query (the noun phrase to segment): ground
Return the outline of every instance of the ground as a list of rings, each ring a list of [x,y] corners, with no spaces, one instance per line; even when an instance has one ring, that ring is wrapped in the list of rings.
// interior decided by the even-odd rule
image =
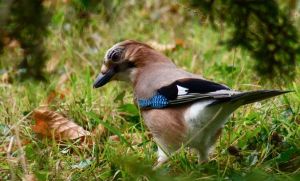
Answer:
[[[45,69],[47,81],[24,80],[20,81],[8,76],[10,80],[3,76],[0,86],[0,138],[1,142],[0,163],[0,177],[4,180],[25,178],[25,175],[30,175],[40,180],[188,180],[194,179],[203,180],[240,180],[244,179],[293,180],[300,179],[300,94],[299,61],[295,80],[287,81],[285,85],[279,85],[275,82],[265,80],[257,75],[254,69],[254,60],[247,52],[239,48],[229,50],[219,43],[229,35],[230,29],[216,30],[210,26],[209,21],[198,13],[181,4],[173,4],[167,1],[148,1],[140,4],[125,3],[115,8],[116,13],[107,20],[107,15],[93,13],[87,25],[75,20],[69,5],[61,2],[56,4],[49,28],[49,35],[44,39],[49,60]],[[208,163],[198,164],[196,155],[186,149],[182,149],[160,168],[155,171],[151,170],[157,158],[157,148],[148,133],[139,112],[132,103],[132,88],[124,83],[114,82],[100,89],[92,89],[93,80],[99,72],[105,51],[115,43],[127,39],[132,39],[151,44],[167,55],[180,67],[191,72],[202,75],[208,79],[225,84],[237,90],[273,89],[294,90],[294,92],[262,102],[245,106],[237,110],[229,120],[211,155]],[[90,132],[100,125],[104,126],[108,131],[101,136],[94,134],[92,144],[84,145],[79,139],[59,142],[51,138],[44,138],[32,130],[35,121],[30,113],[42,105],[47,105],[52,110],[62,114]],[[1,57],[0,70],[9,72],[20,60],[21,50],[17,47],[7,47]],[[109,139],[111,135],[121,135],[120,142]],[[134,133],[137,138],[124,137],[129,133]]]

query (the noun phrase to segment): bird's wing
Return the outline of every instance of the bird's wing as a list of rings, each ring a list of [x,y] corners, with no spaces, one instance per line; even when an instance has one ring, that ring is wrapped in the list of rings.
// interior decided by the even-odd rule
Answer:
[[[213,82],[207,80],[191,78],[186,78],[188,79],[180,79],[172,83],[157,90],[157,92],[165,97],[166,97],[169,102],[170,105],[179,104],[190,102],[197,100],[204,99],[208,99],[212,98],[217,100],[231,98],[232,96],[241,93],[232,90],[228,87],[224,85]]]
[[[271,90],[259,90],[244,92],[240,92],[232,90],[224,85],[201,79],[190,78],[188,79],[180,79],[166,86],[160,88],[154,96],[148,99],[138,99],[138,103],[140,108],[164,108],[168,106],[182,104],[196,101],[205,100],[215,100],[209,105],[213,105],[224,102],[224,101],[234,103],[237,107],[243,105],[259,101],[282,94],[290,92],[291,91]]]

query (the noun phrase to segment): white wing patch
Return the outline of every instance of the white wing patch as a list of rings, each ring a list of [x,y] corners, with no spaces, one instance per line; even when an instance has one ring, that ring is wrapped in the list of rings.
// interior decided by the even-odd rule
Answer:
[[[183,87],[177,85],[178,93],[178,95],[176,99],[174,100],[170,100],[169,103],[172,104],[180,104],[195,101],[195,100],[208,99],[208,98],[215,99],[229,98],[233,96],[241,93],[241,92],[230,90],[220,90],[212,92],[204,93],[191,93],[187,91],[190,89]]]
[[[226,97],[230,96],[228,97],[230,97],[234,95],[239,94],[240,92],[232,90],[217,90],[219,91],[211,92],[210,91],[210,95],[214,97],[215,98],[221,98],[225,96]]]
[[[182,87],[178,85],[176,85],[178,90],[178,95],[186,95],[189,89],[184,87]]]

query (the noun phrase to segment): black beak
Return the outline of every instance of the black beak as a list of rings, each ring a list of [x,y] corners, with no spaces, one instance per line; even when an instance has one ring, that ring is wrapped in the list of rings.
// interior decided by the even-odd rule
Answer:
[[[94,88],[98,88],[103,86],[110,81],[110,80],[114,75],[116,73],[113,67],[111,68],[104,74],[101,73],[99,74],[94,82],[93,86]]]

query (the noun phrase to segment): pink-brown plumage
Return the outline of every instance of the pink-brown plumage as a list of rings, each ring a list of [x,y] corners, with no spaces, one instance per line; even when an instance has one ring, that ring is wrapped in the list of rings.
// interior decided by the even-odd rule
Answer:
[[[232,91],[226,86],[204,80],[201,76],[190,73],[178,68],[169,58],[145,44],[130,40],[126,40],[115,45],[106,52],[104,63],[101,69],[101,73],[95,81],[94,87],[101,87],[111,80],[121,80],[126,81],[132,84],[134,95],[134,101],[137,105],[139,99],[149,99],[156,95],[161,88],[169,85],[180,80],[182,84],[178,83],[177,90],[178,96],[186,93],[187,100],[194,96],[199,97],[199,100],[187,102],[173,106],[160,109],[155,108],[141,109],[141,112],[147,126],[152,133],[158,146],[158,166],[166,161],[169,154],[175,151],[183,145],[188,146],[197,150],[200,162],[208,160],[208,152],[210,148],[215,142],[221,131],[227,119],[233,111],[242,105],[258,101],[285,93],[285,91],[279,91],[269,90],[244,92]],[[192,79],[189,85],[196,86],[196,94],[190,94],[185,91],[189,88],[178,86],[187,84],[183,83]],[[208,97],[204,99],[202,98],[205,93],[209,93]],[[191,83],[196,81],[197,85]],[[205,91],[211,89],[211,92]]]
[[[183,106],[174,110],[172,108],[160,109],[154,109],[142,110],[142,115],[145,121],[145,123],[150,130],[156,140],[156,141],[160,142],[161,146],[165,145],[166,148],[171,150],[175,150],[181,147],[187,133],[187,126],[184,120],[183,114],[187,106]]]

